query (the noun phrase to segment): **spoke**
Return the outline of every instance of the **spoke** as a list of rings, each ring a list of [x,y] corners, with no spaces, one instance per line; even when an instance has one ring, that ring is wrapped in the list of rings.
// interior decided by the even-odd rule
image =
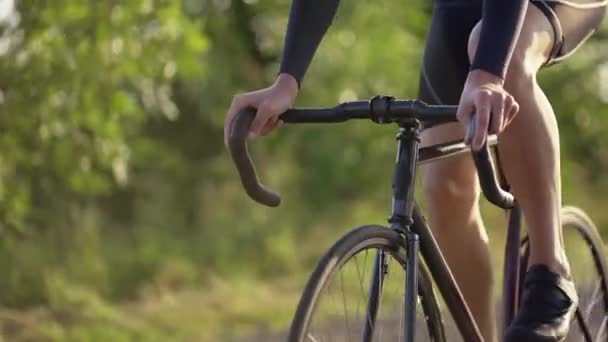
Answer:
[[[331,328],[328,324],[327,328],[329,332],[329,335],[330,339],[334,339],[333,331],[332,326]],[[338,303],[336,303],[340,300],[336,298],[337,296],[332,296],[333,299],[334,297],[334,303],[336,310],[338,307]],[[330,318],[331,320],[331,315]],[[335,290],[334,292],[336,292]]]
[[[359,251],[346,260],[328,282],[319,299],[316,310],[305,336],[305,342],[361,342],[364,329],[373,322],[375,329],[370,341],[394,341],[397,337],[403,339],[405,324],[403,313],[407,305],[402,294],[404,290],[402,264],[395,260],[389,252],[376,248],[367,248]],[[379,291],[376,295],[377,304],[376,321],[368,313],[369,308],[368,301],[373,286],[377,286]],[[377,276],[372,279],[373,269],[368,273],[368,267],[377,267],[379,272]],[[386,259],[380,266],[376,264],[382,260],[382,253]],[[397,274],[391,275],[391,268],[396,268]],[[349,304],[352,299],[358,302]],[[383,286],[379,288],[381,278]],[[352,315],[350,309],[354,309]]]
[[[347,341],[351,342],[350,341],[350,330],[348,322],[348,320],[347,305],[345,296],[344,285],[343,273],[341,271],[340,273],[340,277],[342,293],[344,306],[344,316],[345,324],[347,332]]]
[[[589,304],[585,312],[585,320],[588,321],[591,319],[591,315],[593,314],[593,309],[595,305],[596,299],[597,297],[597,300],[603,300],[600,298],[602,290],[602,285],[601,280],[600,280],[594,290],[590,298]]]
[[[320,342],[319,340],[315,339],[315,338],[310,332],[309,334],[308,332],[307,337],[311,342]]]
[[[606,341],[607,336],[606,335],[607,323],[608,317],[605,316],[602,320],[601,324],[596,335],[596,337],[595,341]]]
[[[366,264],[367,266],[367,262],[368,252],[369,250],[366,249],[365,251],[364,262],[363,264],[364,266],[365,267]],[[366,273],[366,269],[364,268],[363,272],[363,279],[367,279],[365,277]],[[381,253],[383,251],[379,249],[377,252],[377,253]]]
[[[328,295],[331,299],[330,300],[330,304],[329,308],[330,310],[328,313],[328,321],[331,321],[332,317],[331,313],[332,315],[331,309],[338,306],[335,306],[337,300],[335,298],[333,295],[328,294]],[[325,327],[321,327],[328,331],[328,334],[330,338],[330,342],[334,340],[332,334],[332,328],[328,325]],[[331,288],[332,288],[333,282],[330,282],[327,287],[327,291],[330,292]],[[332,306],[332,301],[334,305],[334,306]]]
[[[356,256],[357,258],[356,254],[354,257],[355,261],[355,265],[358,279],[359,281],[359,285],[361,296],[365,302],[365,295],[363,287],[363,281],[359,267],[358,262],[356,262]],[[356,312],[357,318],[359,314],[360,302],[357,302],[356,311]],[[365,267],[365,262],[364,265],[363,267]]]

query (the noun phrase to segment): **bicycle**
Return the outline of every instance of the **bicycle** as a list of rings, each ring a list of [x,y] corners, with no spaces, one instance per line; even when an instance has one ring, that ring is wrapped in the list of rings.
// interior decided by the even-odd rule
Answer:
[[[432,277],[464,341],[482,342],[483,339],[433,236],[414,198],[416,166],[439,159],[471,152],[462,140],[421,148],[419,144],[420,131],[438,125],[456,121],[456,106],[432,106],[419,101],[399,100],[385,96],[377,96],[368,101],[346,102],[332,108],[294,109],[282,114],[281,119],[286,123],[335,123],[355,119],[369,119],[378,124],[396,123],[399,127],[397,157],[393,181],[392,208],[388,228],[376,225],[362,226],[351,231],[338,240],[318,263],[303,292],[288,335],[289,342],[400,340],[407,341],[447,341],[442,316],[431,280]],[[573,272],[580,300],[568,339],[574,341],[608,341],[608,293],[607,272],[603,243],[593,223],[582,210],[567,206],[562,211],[562,221],[567,246],[574,246],[576,252],[588,252],[592,262],[579,265],[593,267],[594,277],[587,273],[581,280],[577,272]],[[504,331],[516,314],[529,251],[527,239],[521,236],[522,224],[521,211],[512,195],[506,189],[507,183],[499,181],[490,150],[497,145],[497,135],[490,135],[482,149],[472,153],[483,193],[490,202],[508,211],[508,227],[503,268],[502,325]],[[237,115],[230,132],[229,148],[245,189],[251,199],[268,206],[279,206],[280,196],[259,183],[254,166],[248,154],[246,143],[246,135],[256,110],[248,107]],[[342,304],[320,302],[336,288],[341,291]],[[346,296],[361,297],[354,310],[350,312]],[[363,267],[373,268],[368,281]],[[379,314],[381,308],[386,310],[384,321]],[[395,286],[391,283],[395,279],[404,281]],[[405,292],[393,295],[394,290]],[[357,262],[364,258],[362,267]],[[351,321],[353,315],[361,315]]]

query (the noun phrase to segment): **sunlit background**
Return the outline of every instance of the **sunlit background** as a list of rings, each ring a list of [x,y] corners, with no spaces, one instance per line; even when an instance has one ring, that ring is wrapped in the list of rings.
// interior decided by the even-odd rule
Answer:
[[[267,86],[277,73],[290,0],[190,0],[74,1],[0,0],[0,341],[26,341],[270,341],[287,330],[301,289],[317,259],[330,243],[354,225],[385,222],[389,211],[395,128],[360,122],[341,126],[287,127],[265,139],[254,142],[253,150],[263,180],[282,192],[284,203],[278,210],[260,207],[245,196],[223,145],[223,118],[233,94]],[[410,99],[416,96],[419,65],[432,3],[424,0],[346,0],[303,83],[297,105],[321,106],[382,93]],[[558,113],[562,136],[564,202],[585,208],[608,239],[608,29],[599,31],[569,62],[542,72],[541,81]],[[502,251],[502,213],[483,202],[494,250]],[[499,251],[494,255],[497,266],[501,261]]]

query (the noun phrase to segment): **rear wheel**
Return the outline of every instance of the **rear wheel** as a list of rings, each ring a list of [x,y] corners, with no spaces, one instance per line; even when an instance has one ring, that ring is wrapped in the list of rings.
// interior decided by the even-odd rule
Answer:
[[[606,263],[604,245],[593,222],[582,210],[574,207],[564,207],[561,212],[561,217],[566,253],[570,263],[572,275],[575,282],[579,299],[579,304],[575,318],[572,322],[567,341],[608,342],[608,284],[607,279],[608,271]],[[528,244],[524,241],[524,263],[528,253]]]
[[[303,293],[290,330],[289,342],[354,341],[365,341],[366,325],[374,326],[370,341],[403,341],[405,305],[416,305],[417,312],[415,341],[446,341],[440,313],[426,269],[420,264],[418,287],[419,299],[418,303],[404,303],[406,254],[402,237],[395,231],[379,226],[364,226],[351,231],[336,243],[320,261],[310,279]],[[383,280],[378,297],[378,310],[374,324],[369,323],[370,317],[366,315],[369,296],[373,286],[372,276],[377,255],[384,255]]]

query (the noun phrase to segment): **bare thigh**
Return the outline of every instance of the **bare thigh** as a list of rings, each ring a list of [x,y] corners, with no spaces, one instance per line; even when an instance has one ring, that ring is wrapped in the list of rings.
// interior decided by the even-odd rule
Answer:
[[[421,71],[419,99],[427,103],[457,105],[469,70],[467,47],[470,33],[481,18],[481,7],[474,4],[455,6],[452,0],[438,0],[436,2],[426,43]],[[461,156],[435,162],[422,167],[423,181],[427,202],[432,205],[430,214],[441,221],[440,215],[454,215],[462,212],[462,220],[467,219],[477,199],[476,172],[470,156]],[[462,138],[464,131],[460,124],[455,123],[432,128],[423,132],[421,145],[425,146]]]

